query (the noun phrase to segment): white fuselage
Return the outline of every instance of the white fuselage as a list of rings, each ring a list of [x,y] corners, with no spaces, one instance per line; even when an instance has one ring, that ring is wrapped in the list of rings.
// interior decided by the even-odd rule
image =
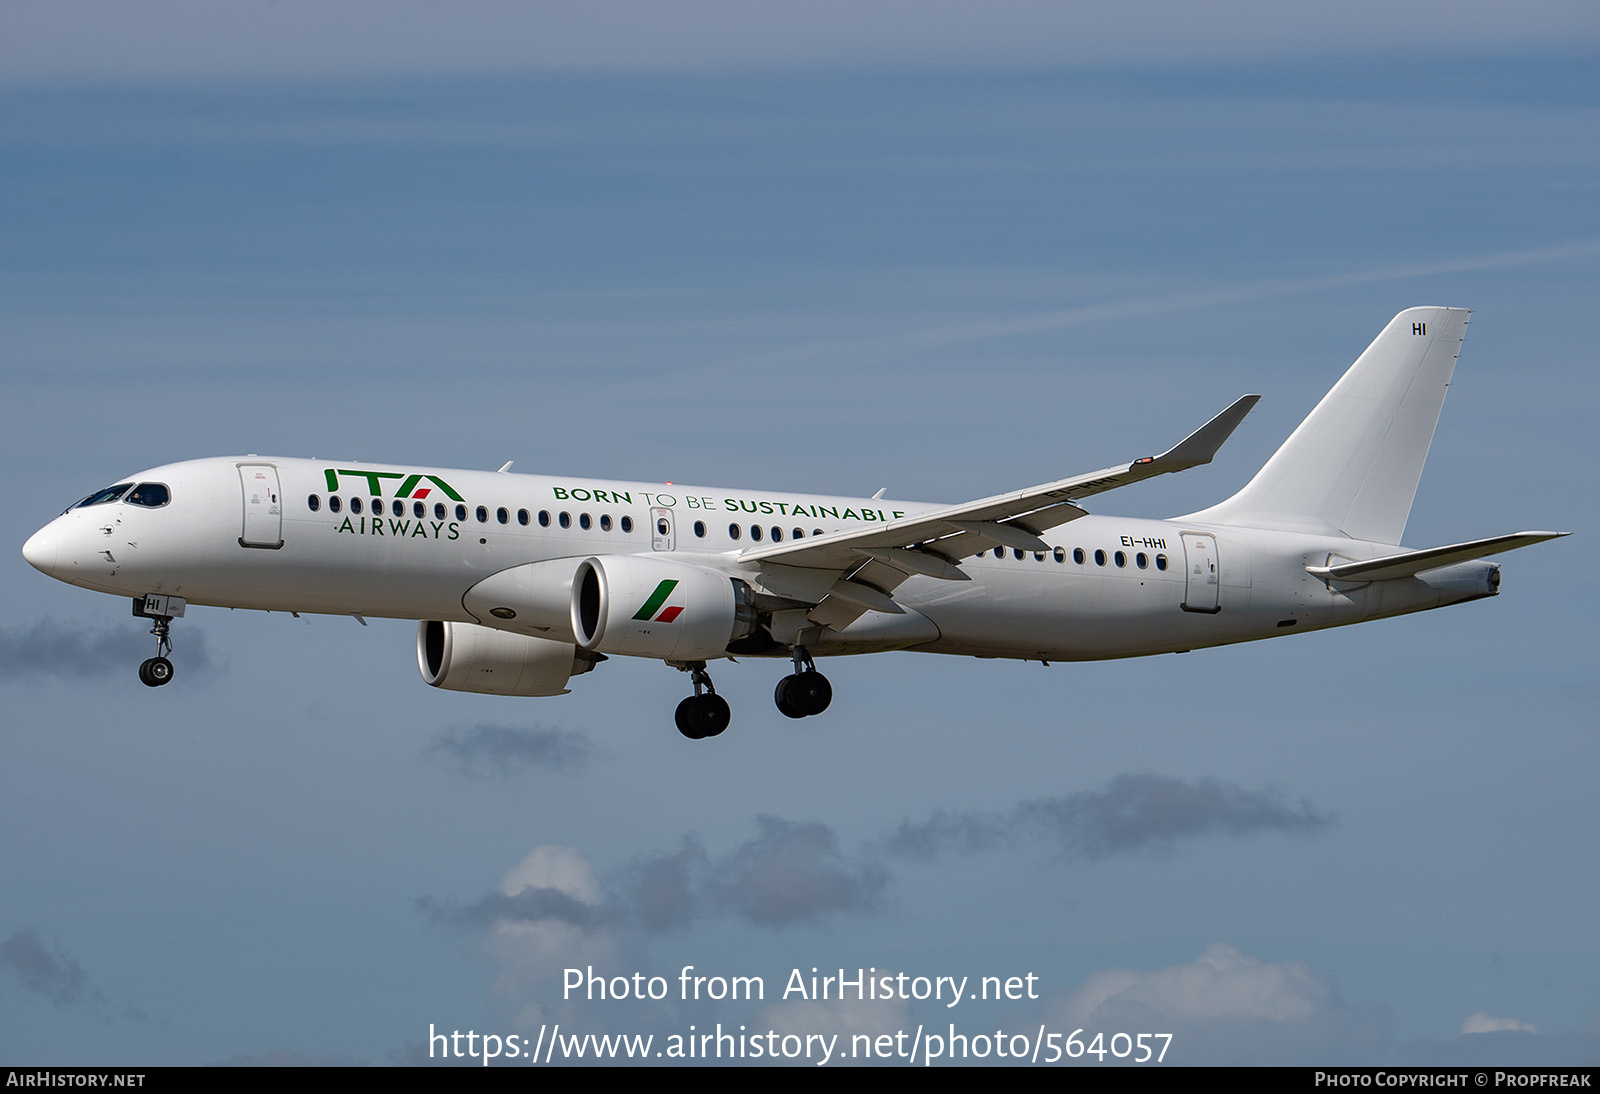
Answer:
[[[119,481],[165,485],[170,499],[157,508],[117,501],[71,508],[31,538],[24,551],[36,568],[73,585],[133,597],[162,593],[202,605],[498,625],[463,605],[467,591],[490,575],[536,561],[634,555],[668,558],[740,578],[773,602],[786,595],[778,568],[740,562],[741,550],[877,525],[939,507],[923,503],[254,456],[196,460],[155,468]],[[1181,651],[1353,623],[1495,594],[1498,569],[1488,562],[1465,562],[1402,580],[1342,584],[1313,577],[1305,567],[1376,558],[1396,548],[1342,537],[1162,520],[1086,516],[1045,532],[1048,553],[997,547],[960,563],[970,581],[913,576],[894,592],[904,616],[872,611],[814,646],[820,654],[906,648],[955,654],[1050,660],[1089,660]]]

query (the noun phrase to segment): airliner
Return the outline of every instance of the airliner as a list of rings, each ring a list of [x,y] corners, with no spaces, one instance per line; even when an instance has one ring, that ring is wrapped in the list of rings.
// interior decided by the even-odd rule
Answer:
[[[26,541],[22,554],[38,570],[67,583],[132,599],[134,615],[150,619],[157,651],[138,671],[150,687],[172,680],[170,625],[192,605],[419,620],[416,651],[422,679],[436,688],[501,695],[554,696],[613,656],[655,659],[688,673],[693,692],[677,706],[676,727],[692,740],[721,734],[732,716],[708,675],[709,663],[748,656],[788,660],[774,698],[783,715],[801,719],[827,710],[833,690],[814,658],[895,650],[1048,661],[1085,661],[1189,651],[1395,616],[1497,595],[1501,571],[1483,558],[1567,534],[1532,530],[1417,550],[1400,543],[1470,315],[1466,309],[1422,307],[1397,314],[1249,483],[1219,505],[1164,520],[1089,515],[1081,501],[1121,486],[1208,463],[1260,397],[1246,394],[1168,451],[1081,475],[956,505],[800,493],[512,474],[509,463],[495,472],[248,455],[179,462],[128,475],[70,507]]]

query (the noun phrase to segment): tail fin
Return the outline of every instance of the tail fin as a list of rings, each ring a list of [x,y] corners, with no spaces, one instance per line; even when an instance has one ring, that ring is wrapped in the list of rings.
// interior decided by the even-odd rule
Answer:
[[[1405,310],[1395,317],[1249,483],[1235,496],[1189,517],[1199,522],[1344,534],[1357,539],[1394,544],[1400,543],[1470,315],[1466,309],[1423,307]]]

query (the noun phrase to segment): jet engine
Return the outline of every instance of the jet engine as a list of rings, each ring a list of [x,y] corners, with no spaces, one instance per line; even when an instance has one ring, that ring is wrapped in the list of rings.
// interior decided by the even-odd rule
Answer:
[[[649,657],[672,661],[700,661],[724,656],[729,643],[752,632],[757,622],[751,589],[744,582],[713,570],[645,556],[593,556],[580,563],[572,583],[571,624],[579,646],[589,651]]]
[[[417,649],[419,669],[425,681],[432,686],[455,691],[518,696],[552,696],[566,693],[569,678],[590,671],[602,657],[569,643],[504,632],[472,624],[453,622],[423,621],[419,623]]]

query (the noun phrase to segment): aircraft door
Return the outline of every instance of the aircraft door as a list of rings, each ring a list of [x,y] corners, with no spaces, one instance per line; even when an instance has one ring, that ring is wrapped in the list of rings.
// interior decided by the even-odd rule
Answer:
[[[239,542],[242,547],[275,549],[283,547],[281,491],[276,466],[268,464],[240,464],[238,468],[242,490],[243,512],[243,527]]]
[[[1207,613],[1220,612],[1219,596],[1220,576],[1215,536],[1207,534],[1182,533],[1186,561],[1186,584],[1184,601],[1181,606],[1185,611]]]
[[[675,537],[673,525],[673,512],[671,508],[657,507],[650,510],[650,516],[652,524],[652,546],[654,551],[673,551],[675,547]]]

